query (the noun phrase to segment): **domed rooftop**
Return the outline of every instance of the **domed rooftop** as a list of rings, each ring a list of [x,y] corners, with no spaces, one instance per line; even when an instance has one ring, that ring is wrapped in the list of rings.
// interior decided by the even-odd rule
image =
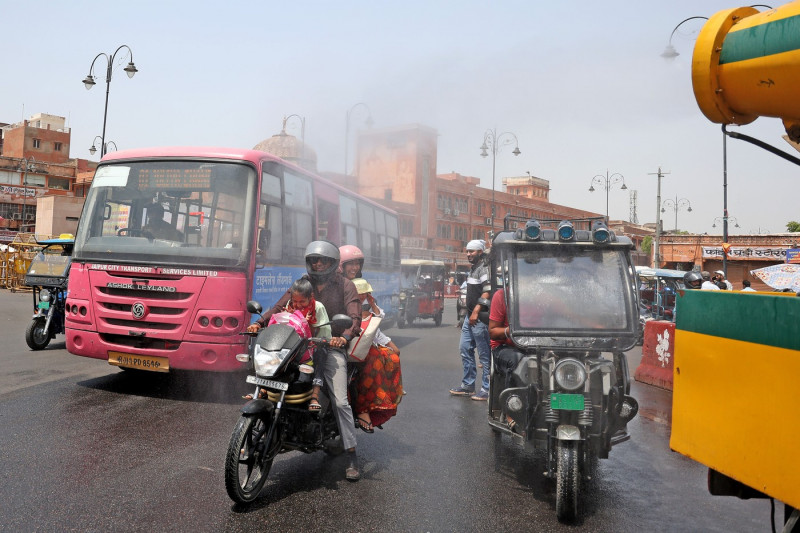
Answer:
[[[253,149],[269,153],[299,166],[313,172],[317,172],[317,156],[315,151],[307,144],[303,140],[299,140],[294,136],[287,133],[285,129],[285,120],[284,127],[281,132],[255,145]]]

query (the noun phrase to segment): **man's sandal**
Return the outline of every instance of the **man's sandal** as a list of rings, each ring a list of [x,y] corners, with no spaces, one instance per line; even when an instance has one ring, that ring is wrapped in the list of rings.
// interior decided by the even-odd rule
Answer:
[[[314,412],[320,411],[321,409],[321,405],[318,400],[318,396],[312,395],[312,396],[309,402],[308,410]]]

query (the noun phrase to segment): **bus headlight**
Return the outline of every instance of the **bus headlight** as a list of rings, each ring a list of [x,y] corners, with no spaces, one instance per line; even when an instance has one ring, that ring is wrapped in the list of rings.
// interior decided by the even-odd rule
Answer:
[[[266,376],[273,376],[278,367],[288,354],[289,354],[290,350],[285,348],[279,351],[269,351],[265,350],[256,343],[253,359],[255,371],[257,375]]]
[[[586,380],[587,375],[584,365],[578,360],[570,358],[566,358],[559,361],[556,365],[554,374],[556,382],[561,388],[569,391],[573,391],[582,387]]]

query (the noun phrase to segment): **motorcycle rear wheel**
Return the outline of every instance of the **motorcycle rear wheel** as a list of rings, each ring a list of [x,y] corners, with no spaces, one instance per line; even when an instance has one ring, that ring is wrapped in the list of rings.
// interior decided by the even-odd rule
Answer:
[[[579,441],[558,441],[557,447],[556,496],[556,508],[557,518],[561,521],[569,522],[574,521],[577,516],[578,500],[578,495],[580,484],[580,464]]]
[[[46,318],[38,318],[31,321],[26,330],[25,336],[26,342],[32,350],[41,350],[47,347],[51,339],[51,337],[45,329]]]
[[[225,465],[225,484],[227,493],[232,500],[241,504],[252,502],[258,497],[265,483],[275,457],[280,449],[279,434],[279,428],[274,428],[271,445],[267,446],[266,437],[273,422],[254,416],[242,416],[234,429],[227,451]]]

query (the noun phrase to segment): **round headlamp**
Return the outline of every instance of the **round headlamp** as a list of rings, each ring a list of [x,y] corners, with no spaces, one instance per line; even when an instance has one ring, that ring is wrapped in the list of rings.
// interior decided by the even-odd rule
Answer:
[[[39,300],[43,302],[49,302],[51,299],[51,294],[49,290],[47,289],[41,289],[39,293]]]
[[[570,391],[577,390],[583,386],[587,377],[586,371],[584,366],[579,360],[568,358],[560,360],[556,365],[554,375],[557,384],[563,389]]]

